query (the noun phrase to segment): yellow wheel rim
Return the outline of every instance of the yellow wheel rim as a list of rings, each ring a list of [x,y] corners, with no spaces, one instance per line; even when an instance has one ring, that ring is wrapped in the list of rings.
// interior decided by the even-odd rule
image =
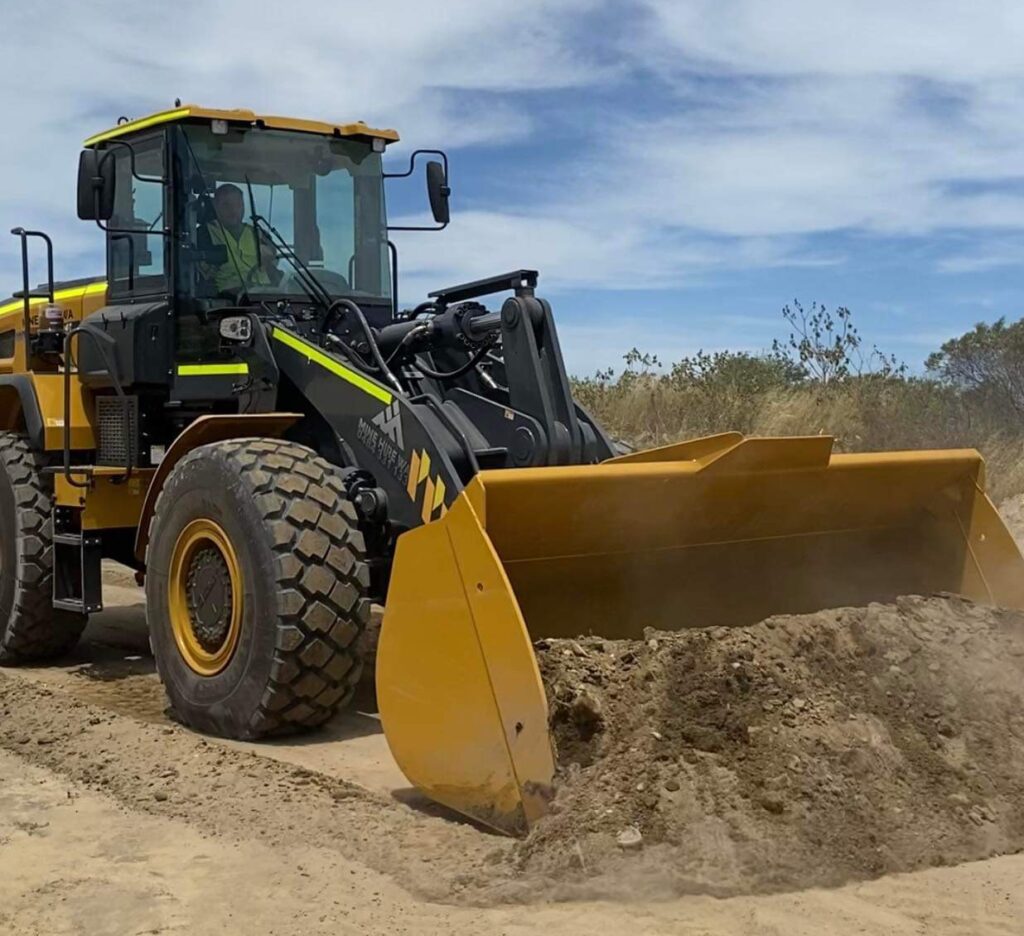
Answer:
[[[171,626],[179,652],[190,669],[202,676],[214,676],[228,665],[236,649],[241,629],[243,591],[241,569],[234,549],[223,528],[206,518],[192,521],[182,530],[174,545],[168,577],[168,605]]]

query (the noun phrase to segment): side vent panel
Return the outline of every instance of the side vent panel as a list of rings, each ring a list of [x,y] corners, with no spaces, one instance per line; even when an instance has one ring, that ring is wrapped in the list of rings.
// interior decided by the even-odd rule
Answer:
[[[96,401],[97,435],[98,445],[96,463],[102,466],[122,467],[129,463],[133,466],[138,466],[138,440],[139,436],[138,415],[138,396],[129,396],[123,401],[119,396],[97,396]]]

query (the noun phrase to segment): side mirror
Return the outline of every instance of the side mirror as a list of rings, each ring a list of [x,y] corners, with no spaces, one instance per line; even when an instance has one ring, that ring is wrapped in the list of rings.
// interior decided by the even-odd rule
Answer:
[[[426,173],[428,196],[433,217],[436,222],[443,225],[448,224],[450,219],[449,202],[450,190],[442,163],[435,161],[429,161],[426,166]]]
[[[115,187],[114,162],[109,152],[88,149],[81,152],[79,164],[77,196],[77,211],[79,219],[86,220],[107,221],[113,216]]]

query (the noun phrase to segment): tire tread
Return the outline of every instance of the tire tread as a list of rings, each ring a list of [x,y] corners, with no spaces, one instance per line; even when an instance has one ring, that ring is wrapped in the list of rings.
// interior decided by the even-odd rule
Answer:
[[[52,526],[53,502],[50,485],[42,471],[44,466],[40,455],[34,451],[25,437],[17,433],[0,432],[0,469],[6,473],[14,492],[16,555],[16,578],[11,615],[7,622],[0,622],[0,664],[12,665],[59,656],[72,648],[78,642],[86,622],[85,616],[52,608],[53,555]],[[0,535],[9,535],[8,531],[0,531]]]
[[[259,704],[246,725],[217,726],[225,735],[248,738],[285,734],[323,724],[352,699],[362,670],[355,641],[368,624],[371,606],[367,593],[370,582],[365,545],[354,507],[348,499],[338,468],[302,445],[281,439],[232,439],[200,447],[183,458],[174,471],[187,471],[190,459],[223,458],[242,481],[261,520],[262,533],[274,558],[276,607],[272,616],[276,630],[275,650],[269,678]],[[153,531],[159,531],[164,496],[161,492],[154,515]]]

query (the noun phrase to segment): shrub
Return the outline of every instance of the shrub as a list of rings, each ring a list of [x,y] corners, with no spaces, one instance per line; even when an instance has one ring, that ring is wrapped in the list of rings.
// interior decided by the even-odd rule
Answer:
[[[979,323],[971,332],[942,344],[941,350],[930,355],[926,363],[926,369],[942,381],[963,391],[966,397],[979,406],[991,408],[1024,427],[1024,319],[1008,326],[1003,318],[992,324]]]
[[[792,306],[784,306],[781,314],[791,328],[788,338],[783,341],[776,339],[772,346],[772,355],[787,361],[812,381],[825,386],[853,377],[871,373],[886,377],[896,377],[905,375],[907,367],[893,356],[884,354],[875,347],[866,356],[860,335],[852,320],[852,314],[848,308],[839,306],[834,313],[815,301],[807,311],[797,299]]]
[[[948,342],[927,361],[927,377],[909,376],[903,364],[875,349],[866,357],[848,309],[831,313],[815,303],[808,312],[797,302],[782,311],[791,335],[762,354],[700,351],[664,369],[656,356],[634,348],[624,356],[625,367],[618,376],[612,369],[574,382],[576,397],[614,435],[642,448],[729,430],[762,435],[832,434],[840,451],[967,447],[979,448],[989,461],[989,485],[997,499],[1024,492],[1024,323],[980,325],[968,334]]]

